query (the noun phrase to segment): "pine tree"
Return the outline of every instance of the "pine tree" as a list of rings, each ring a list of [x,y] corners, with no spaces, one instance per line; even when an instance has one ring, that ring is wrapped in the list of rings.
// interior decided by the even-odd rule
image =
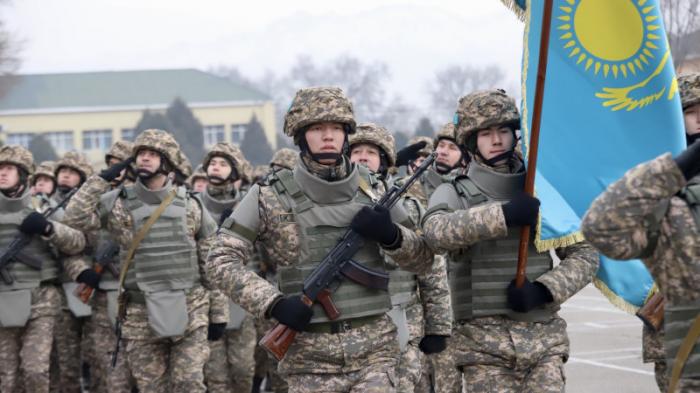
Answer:
[[[262,126],[255,115],[254,115],[247,126],[245,134],[240,146],[246,158],[254,165],[259,165],[268,164],[272,157],[272,149],[269,145]]]
[[[415,131],[415,136],[425,136],[433,138],[435,133],[435,130],[430,121],[427,117],[422,117],[419,121]]]
[[[147,109],[142,114],[142,116],[135,128],[135,136],[139,134],[143,131],[149,129],[159,129],[171,132],[172,126],[167,117],[163,114],[159,112],[153,112]]]
[[[58,157],[58,156],[53,147],[47,139],[41,134],[36,134],[31,140],[28,145],[28,148],[34,157],[34,161],[37,163],[44,161],[55,161]]]
[[[191,110],[181,98],[176,98],[166,110],[166,117],[172,125],[170,131],[178,142],[186,156],[193,162],[198,162],[202,160],[205,152],[204,150],[203,127],[199,120],[196,118]]]

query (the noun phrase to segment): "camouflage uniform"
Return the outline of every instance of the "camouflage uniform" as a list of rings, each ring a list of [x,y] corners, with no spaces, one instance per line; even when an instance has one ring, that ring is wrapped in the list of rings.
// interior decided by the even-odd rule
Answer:
[[[127,274],[125,286],[127,296],[126,317],[122,329],[126,353],[119,356],[126,356],[139,390],[143,392],[204,392],[203,368],[210,351],[206,342],[210,308],[209,283],[203,269],[204,260],[209,246],[207,238],[215,231],[216,224],[196,199],[191,197],[181,187],[175,188],[169,180],[160,190],[150,190],[138,179],[134,184],[114,191],[116,198],[106,217],[106,226],[120,245],[120,258],[124,259],[141,222],[135,222],[138,212],[159,205],[166,195],[175,191],[176,197],[156,223],[136,250],[134,260]],[[100,229],[100,196],[110,189],[109,183],[98,176],[92,176],[74,197],[66,209],[66,222],[86,233]],[[162,162],[159,172],[173,167],[179,146],[169,133],[159,130],[146,130],[136,138],[132,158],[142,149],[149,149],[160,153]],[[171,240],[168,246],[157,249],[159,238],[151,234],[164,231],[160,225],[171,225],[168,221],[178,223],[170,232],[181,240]],[[148,274],[143,271],[163,259],[168,258],[169,264],[153,270]],[[142,256],[147,253],[156,253],[169,256],[158,258]],[[158,303],[167,305],[168,313]],[[182,268],[171,270],[174,265]],[[146,277],[154,277],[150,282]],[[170,277],[183,277],[178,280]]]
[[[202,179],[206,180],[207,178],[206,172],[203,170],[201,165],[199,165],[194,171],[191,176],[187,178],[186,183],[188,189],[193,190],[194,185],[195,183],[198,179]]]
[[[56,179],[54,171],[55,169],[55,161],[43,161],[37,166],[35,171],[32,176],[30,182],[32,186],[34,186],[39,176],[44,176],[49,178],[53,180],[54,186],[54,193],[56,188]],[[46,196],[50,198],[50,195]]]
[[[505,289],[516,270],[518,228],[507,228],[502,204],[523,188],[525,171],[521,161],[512,156],[505,164],[493,167],[479,161],[471,163],[466,177],[458,178],[452,183],[439,186],[431,198],[423,227],[427,241],[437,250],[448,250],[450,285],[455,323],[448,347],[456,369],[462,373],[465,391],[496,392],[564,392],[564,363],[568,357],[569,346],[565,322],[557,314],[560,305],[590,282],[597,270],[598,256],[594,249],[584,242],[556,250],[562,263],[553,269],[548,253],[538,253],[532,244],[529,252],[528,277],[540,284],[551,294],[552,301],[525,313],[514,312],[507,306]],[[478,130],[497,125],[517,126],[519,118],[514,101],[500,91],[474,92],[462,98],[458,108],[458,142],[469,147]],[[437,385],[437,391],[444,392],[454,391],[454,385],[446,387]],[[469,152],[478,152],[474,143]]]
[[[700,181],[698,175],[687,182],[669,153],[639,165],[613,184],[593,202],[582,223],[582,230],[586,238],[605,255],[615,259],[626,259],[641,258],[651,273],[666,301],[665,331],[667,338],[649,333],[644,335],[644,360],[654,360],[657,383],[662,391],[666,391],[676,349],[665,347],[669,342],[670,318],[669,309],[684,307],[692,311],[693,303],[697,306],[700,295],[700,267],[696,250],[698,225],[693,212],[698,203],[687,197]],[[700,103],[700,74],[678,77],[683,109]],[[696,366],[689,365],[689,360],[679,382],[679,391],[697,391],[700,387],[700,375]],[[674,343],[676,347],[680,341],[679,328],[674,326]],[[691,356],[697,357],[698,344]],[[683,326],[682,320],[676,326]]]
[[[285,206],[278,187],[291,185],[282,179],[298,176],[307,185],[313,184],[317,189],[307,188],[301,193],[294,192],[295,197],[313,201],[307,198],[326,198],[346,185],[343,196],[347,202],[334,199],[334,209],[345,208],[352,200],[347,197],[351,188],[353,197],[368,198],[353,185],[361,173],[366,171],[348,163],[344,156],[337,165],[322,165],[303,155],[293,172],[285,169],[277,173],[278,179],[268,185],[252,187],[233,214],[224,222],[209,255],[207,267],[216,286],[222,289],[234,301],[259,318],[268,318],[271,307],[283,296],[278,289],[245,267],[255,240],[261,242],[277,265],[280,287],[286,284],[282,274],[294,274],[303,266],[302,253],[308,253],[309,247],[328,247],[333,245],[312,244],[302,241],[302,233],[293,213]],[[314,318],[305,332],[300,332],[279,365],[280,372],[286,376],[290,392],[343,391],[393,392],[395,384],[394,370],[399,350],[396,335],[396,327],[385,314],[390,302],[387,295],[375,290],[370,292],[384,298],[387,308],[363,318],[356,318],[339,324],[324,322],[326,315],[315,306]],[[303,136],[301,131],[311,124],[325,121],[345,124],[350,133],[354,132],[355,124],[352,106],[339,88],[308,88],[298,92],[286,117],[285,134],[295,137],[295,143],[299,144]],[[415,233],[399,225],[400,245],[395,249],[383,249],[384,254],[394,259],[404,268],[421,272],[429,268],[432,255]],[[346,288],[360,287],[344,280],[336,293],[336,304],[349,300],[337,295]],[[338,333],[319,333],[334,330],[333,326],[339,326]],[[342,222],[339,229],[349,226],[349,222]],[[394,209],[395,213],[406,214],[400,209]],[[335,183],[325,179],[336,179]],[[322,199],[317,203],[327,203]]]
[[[291,170],[295,167],[299,157],[299,152],[289,148],[282,148],[274,153],[269,165],[272,170],[285,168]]]
[[[59,271],[60,262],[54,258],[49,246],[56,251],[67,254],[81,251],[85,245],[85,240],[82,234],[56,221],[49,219],[54,228],[52,234],[33,241],[24,249],[39,258],[43,265],[39,272],[33,269],[28,270],[19,262],[12,263],[7,268],[15,280],[11,285],[0,280],[0,296],[6,308],[0,321],[0,350],[0,392],[16,392],[23,388],[28,392],[49,392],[49,368],[54,328],[60,313],[61,296],[59,289],[55,284]],[[13,222],[13,213],[17,211],[25,215],[32,211],[32,202],[27,182],[19,197],[10,197],[0,193],[0,204],[3,210],[0,219],[4,227],[3,234],[0,238],[4,249],[18,233],[15,228],[20,225]],[[32,174],[34,167],[32,154],[21,146],[5,146],[0,149],[0,163],[13,164],[27,176]],[[9,313],[12,317],[7,320]],[[25,314],[27,319],[21,318]]]
[[[209,392],[213,393],[235,391],[250,392],[254,373],[254,351],[256,340],[256,335],[252,317],[235,304],[231,303],[220,291],[212,291],[212,302],[216,303],[217,298],[226,305],[229,312],[229,323],[226,331],[221,339],[209,342],[210,356],[205,366],[205,383]],[[211,182],[201,196],[205,207],[215,220],[219,220],[223,212],[227,209],[234,209],[241,198],[241,194],[235,189],[234,184],[235,179],[229,178],[220,185],[216,185]],[[232,165],[232,173],[241,174],[247,161],[238,147],[228,143],[220,142],[215,144],[205,158],[202,166],[205,173],[212,158],[218,156],[227,159]]]

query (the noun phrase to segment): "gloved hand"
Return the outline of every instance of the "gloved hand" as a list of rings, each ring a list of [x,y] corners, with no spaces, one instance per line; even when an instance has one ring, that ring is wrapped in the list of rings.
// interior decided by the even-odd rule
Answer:
[[[219,226],[221,226],[225,220],[227,218],[232,214],[233,210],[234,209],[228,208],[226,208],[221,214],[219,220]]]
[[[700,173],[700,141],[695,141],[676,157],[674,159],[684,176],[686,180],[689,180],[699,173]]]
[[[422,149],[427,145],[427,141],[421,141],[414,144],[405,147],[397,152],[396,167],[407,165],[418,158],[418,152]]]
[[[127,167],[134,161],[133,157],[126,158],[127,159],[109,167],[103,170],[99,174],[99,176],[106,181],[110,182],[114,180],[119,177],[122,171]]]
[[[29,235],[40,235],[49,234],[51,229],[51,224],[41,213],[33,212],[26,216],[20,225],[19,230],[23,233]]]
[[[298,332],[304,331],[313,316],[313,310],[303,302],[300,297],[295,295],[296,296],[287,296],[278,301],[270,310],[270,315],[283,324]]]
[[[395,242],[399,233],[398,227],[392,222],[389,210],[381,206],[376,206],[372,208],[365,206],[354,216],[350,227],[366,239],[372,240],[384,245],[390,245]]]
[[[539,210],[540,200],[524,192],[522,192],[513,197],[510,201],[502,205],[502,208],[507,227],[515,227],[528,225],[533,226],[536,224]]]
[[[227,324],[225,323],[210,323],[208,326],[208,333],[207,340],[210,341],[217,341],[222,338],[225,332],[225,329]]]
[[[425,335],[421,340],[419,344],[419,348],[423,353],[428,354],[434,354],[442,352],[446,347],[446,341],[447,337],[439,335]]]
[[[552,293],[542,284],[538,282],[532,283],[526,278],[522,288],[516,288],[515,279],[511,281],[507,289],[507,298],[508,306],[513,310],[517,312],[527,312],[537,307],[553,301]]]
[[[94,289],[97,288],[101,278],[101,275],[96,272],[95,270],[91,269],[87,269],[80,273],[76,279],[77,283],[83,283]]]

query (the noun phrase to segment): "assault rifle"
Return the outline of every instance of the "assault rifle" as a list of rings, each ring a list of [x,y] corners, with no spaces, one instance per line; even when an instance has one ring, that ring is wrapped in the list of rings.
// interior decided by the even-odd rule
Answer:
[[[341,314],[331,299],[332,289],[334,285],[346,278],[367,288],[388,290],[389,275],[383,272],[378,272],[364,266],[351,259],[362,246],[365,239],[350,227],[343,235],[338,242],[304,281],[301,298],[304,303],[311,307],[315,302],[319,303],[330,320],[336,320]],[[279,361],[283,358],[296,337],[296,331],[282,324],[278,324],[264,335],[259,344]],[[425,159],[412,175],[401,187],[395,184],[374,204],[389,209],[395,205],[402,196],[434,161],[437,153],[433,153]]]
[[[112,240],[108,240],[99,244],[93,261],[95,262],[94,270],[98,275],[102,276],[105,270],[109,271],[114,277],[118,277],[119,273],[114,265],[114,263],[119,254],[120,248],[119,244]],[[94,289],[85,283],[81,283],[74,291],[74,295],[80,299],[84,303],[88,302],[93,293]]]
[[[658,291],[653,294],[643,306],[637,311],[636,316],[641,319],[644,323],[654,331],[657,332],[661,329],[664,319],[665,300],[662,294]]]
[[[9,264],[16,262],[22,263],[34,269],[39,270],[42,268],[43,261],[37,259],[22,250],[33,240],[33,235],[28,235],[20,232],[13,240],[6,249],[0,256],[0,276],[6,285],[10,285],[15,281],[8,270]],[[58,210],[62,208],[77,191],[79,188],[73,188],[62,201],[55,206],[48,209],[43,213],[44,218],[49,218]]]

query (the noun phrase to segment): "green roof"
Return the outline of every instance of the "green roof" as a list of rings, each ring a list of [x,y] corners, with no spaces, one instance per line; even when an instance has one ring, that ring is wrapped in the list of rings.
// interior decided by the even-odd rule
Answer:
[[[0,98],[0,111],[58,109],[100,107],[125,107],[167,105],[178,96],[188,103],[202,103],[268,101],[269,97],[262,93],[224,78],[193,69],[175,69],[170,70],[115,71],[106,72],[18,75],[14,76],[7,94]]]

